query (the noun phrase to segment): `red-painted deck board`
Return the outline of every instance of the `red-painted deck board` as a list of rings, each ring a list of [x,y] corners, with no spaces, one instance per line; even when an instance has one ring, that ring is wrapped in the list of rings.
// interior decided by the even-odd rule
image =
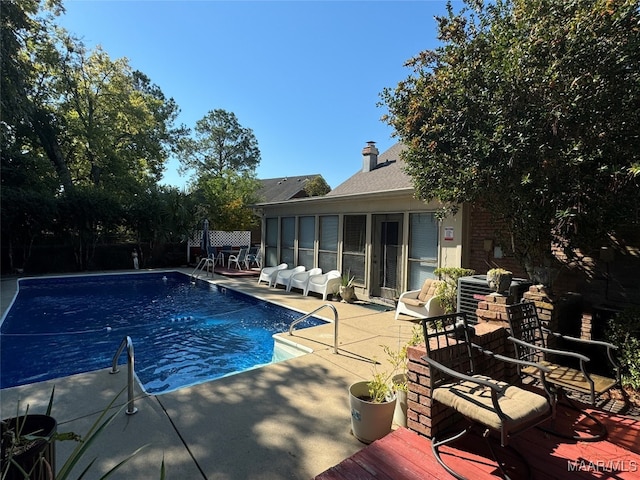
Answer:
[[[513,440],[511,445],[528,459],[535,479],[562,480],[567,479],[605,479],[628,480],[640,478],[640,419],[590,410],[607,426],[609,434],[606,440],[594,442],[565,440],[533,428]],[[401,428],[364,448],[346,460],[317,476],[315,480],[424,480],[451,478],[437,462],[432,454],[430,440],[407,429]],[[453,469],[469,478],[481,480],[500,478],[499,472],[482,440],[474,436],[468,436],[453,447],[441,447],[442,457]],[[560,408],[554,426],[558,429],[569,429],[579,425],[587,431],[589,426],[580,415],[567,409]],[[525,478],[525,472],[516,456],[498,447],[502,457],[511,468],[509,472],[513,479]]]

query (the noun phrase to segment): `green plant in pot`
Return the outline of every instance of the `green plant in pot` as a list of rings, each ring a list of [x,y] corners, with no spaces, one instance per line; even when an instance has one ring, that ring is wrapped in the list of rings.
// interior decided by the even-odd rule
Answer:
[[[414,328],[411,340],[397,351],[386,345],[382,346],[388,360],[390,367],[384,370],[379,370],[377,361],[374,365],[371,379],[354,383],[349,387],[350,399],[352,432],[356,438],[365,443],[370,443],[384,436],[390,432],[397,409],[398,397],[404,397],[405,405],[404,415],[406,419],[407,363],[407,351],[409,344],[418,344],[420,340]]]
[[[490,269],[487,273],[487,282],[489,286],[494,292],[499,294],[508,290],[509,290],[512,280],[513,276],[512,272],[501,268]]]
[[[57,420],[51,416],[55,389],[53,387],[45,414],[34,414],[29,412],[29,405],[27,405],[23,414],[19,402],[16,407],[16,416],[4,419],[0,423],[0,458],[1,462],[0,479],[5,480],[31,479],[44,480],[53,479],[55,474],[55,441],[59,439],[66,439],[68,435],[57,434]]]
[[[58,433],[56,420],[51,415],[55,390],[55,386],[51,393],[46,413],[42,415],[29,413],[29,404],[22,415],[19,403],[16,407],[16,416],[1,420],[0,480],[65,480],[69,478],[83,478],[94,463],[94,458],[80,474],[74,471],[90,446],[94,443],[101,433],[126,406],[112,410],[113,406],[124,390],[119,393],[105,408],[83,438],[72,432]],[[56,473],[55,458],[55,442],[65,440],[77,441],[77,446]],[[133,457],[141,449],[138,449],[103,475],[101,478],[108,478]],[[165,478],[164,461],[161,466],[160,478]]]
[[[358,381],[349,386],[349,392],[351,419],[351,427],[354,436],[363,443],[370,443],[388,434],[391,430],[396,401],[396,397],[391,384],[391,377],[384,373],[376,372],[371,380]]]
[[[341,280],[341,284],[339,288],[339,293],[343,301],[350,303],[354,302],[357,299],[355,295],[355,289],[353,283],[355,279],[355,276],[352,276],[350,270],[347,270],[347,272],[342,274]]]

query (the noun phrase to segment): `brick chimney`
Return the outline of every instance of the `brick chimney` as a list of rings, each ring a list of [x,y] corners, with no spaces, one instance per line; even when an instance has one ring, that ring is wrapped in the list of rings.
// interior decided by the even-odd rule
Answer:
[[[366,146],[362,149],[363,161],[363,172],[367,172],[371,171],[376,168],[378,159],[378,154],[379,152],[375,145],[375,141],[368,141]]]

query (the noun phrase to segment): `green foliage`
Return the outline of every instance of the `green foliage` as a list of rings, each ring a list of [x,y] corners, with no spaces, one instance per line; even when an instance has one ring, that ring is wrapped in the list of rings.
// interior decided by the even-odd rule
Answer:
[[[494,268],[487,271],[486,277],[489,285],[495,292],[500,293],[509,289],[512,277],[512,272],[501,268]]]
[[[457,298],[458,278],[466,276],[470,276],[475,274],[474,270],[456,267],[441,267],[434,270],[434,275],[438,276],[438,277],[441,282],[437,287],[436,294],[440,299],[441,304],[446,314],[455,312],[457,308]]]
[[[181,140],[179,144],[179,152],[182,171],[194,170],[197,177],[224,177],[233,172],[241,176],[246,175],[253,176],[261,158],[257,140],[251,129],[242,127],[234,113],[219,108],[208,112],[206,116],[196,122],[193,137]]]
[[[387,345],[381,345],[386,355],[389,369],[382,371],[378,370],[378,362],[374,363],[372,379],[369,382],[369,395],[374,403],[381,403],[391,398],[395,391],[403,390],[407,391],[407,382],[406,378],[408,357],[407,353],[410,346],[414,346],[419,344],[423,341],[421,329],[417,326],[412,329],[411,338],[397,350],[394,349]],[[401,375],[402,380],[398,380],[398,375]]]
[[[125,222],[133,236],[130,240],[140,244],[147,244],[151,253],[168,243],[176,243],[186,241],[194,229],[196,214],[196,208],[193,197],[174,187],[154,185],[142,190],[125,201]],[[145,267],[147,259],[143,257],[141,266]]]
[[[260,183],[252,177],[247,175],[242,176],[228,170],[223,176],[204,176],[197,181],[197,189],[193,194],[197,207],[197,218],[209,218],[212,227],[218,230],[248,230],[255,226],[258,219],[250,207],[256,200],[256,193]]]
[[[0,10],[2,24],[1,61],[2,121],[0,125],[2,172],[2,247],[8,247],[12,269],[27,265],[31,245],[45,236],[55,236],[58,243],[73,244],[77,260],[75,267],[80,270],[90,267],[92,253],[96,244],[117,234],[126,237],[170,237],[177,228],[162,223],[158,227],[164,234],[126,231],[134,224],[144,228],[158,217],[156,209],[147,209],[151,214],[146,222],[142,218],[131,219],[128,214],[137,201],[156,189],[169,155],[186,132],[184,128],[174,126],[178,111],[177,105],[142,73],[133,69],[126,58],[114,60],[99,47],[89,52],[80,41],[55,25],[55,17],[61,10],[61,2],[56,0],[43,1],[4,1]],[[24,253],[22,259],[12,257],[13,248]],[[175,217],[180,211],[179,205],[176,210],[164,218]],[[181,236],[187,229],[179,228]]]
[[[182,172],[193,171],[195,175],[193,190],[199,209],[197,213],[200,218],[209,218],[217,230],[240,230],[251,229],[256,225],[257,219],[249,206],[257,201],[257,192],[260,184],[255,178],[255,171],[260,161],[260,153],[257,140],[251,129],[242,127],[239,123],[234,113],[219,109],[210,112],[203,118],[196,122],[193,137],[182,139],[178,147]]]
[[[456,14],[449,3],[447,15],[437,18],[441,46],[431,51],[424,51],[406,63],[414,72],[394,89],[386,89],[381,95],[390,112],[386,119],[408,149],[402,154],[419,196],[425,200],[438,199],[450,211],[467,201],[485,208],[507,229],[504,233],[515,256],[529,271],[550,261],[552,243],[563,246],[569,256],[576,248],[600,247],[617,226],[640,220],[639,188],[640,131],[640,7],[636,0],[611,2],[586,0],[499,0],[491,2],[466,0],[466,7]]]
[[[608,322],[606,336],[608,341],[612,343],[618,347],[616,354],[617,359],[621,367],[623,385],[627,385],[637,390],[640,390],[640,307],[629,307]]]
[[[62,35],[57,41],[61,61],[58,68],[61,74],[53,84],[63,97],[56,114],[64,118],[65,126],[63,152],[75,184],[100,186],[115,191],[132,190],[136,185],[159,181],[171,150],[186,130],[172,127],[179,111],[173,100],[165,98],[161,90],[156,86],[141,72],[133,70],[126,58],[113,60],[99,47],[93,51],[87,51],[82,44],[67,35]]]
[[[21,424],[17,421],[15,430],[7,429],[3,423],[2,451],[4,456],[0,473],[0,478],[5,479],[11,467],[15,468],[29,480],[39,463],[35,463],[33,472],[27,472],[14,460],[24,446],[35,441],[53,442],[74,440],[78,444],[55,475],[56,480],[65,480],[70,478],[74,469],[84,457],[89,448],[109,425],[117,415],[122,413],[127,404],[125,403],[121,408],[113,410],[114,404],[123,392],[124,388],[103,410],[84,437],[72,432],[56,432],[50,437],[34,434],[22,434]],[[100,478],[107,479],[141,450],[146,447],[143,446],[117,464]],[[55,391],[55,385],[51,393],[45,415],[51,416]],[[83,478],[91,468],[96,459],[94,458],[76,478]],[[16,407],[16,417],[29,415],[29,404],[22,414],[19,403]],[[161,478],[164,478],[164,459],[161,466]],[[39,459],[44,462],[44,457]]]
[[[408,363],[408,349],[409,347],[418,345],[424,341],[422,330],[420,326],[418,325],[413,327],[411,337],[400,349],[396,351],[387,346],[383,347],[391,364],[398,366],[399,374],[392,377],[393,383],[393,388],[397,391],[407,391],[408,389],[407,377]]]
[[[325,195],[331,191],[331,189],[322,176],[317,176],[307,181],[304,187],[304,190],[308,196],[321,196]]]
[[[355,279],[355,276],[352,276],[350,270],[347,270],[347,272],[342,273],[341,280],[341,286],[345,287],[349,287],[353,286],[353,283]]]

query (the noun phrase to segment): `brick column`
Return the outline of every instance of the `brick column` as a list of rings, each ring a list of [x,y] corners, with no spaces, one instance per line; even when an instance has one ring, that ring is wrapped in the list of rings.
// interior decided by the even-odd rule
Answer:
[[[491,293],[491,294],[484,296],[484,300],[479,301],[477,306],[476,313],[479,323],[485,322],[494,324],[508,329],[509,325],[506,311],[506,307],[508,303],[509,297],[501,294]]]
[[[555,313],[554,300],[543,285],[535,285],[529,287],[529,290],[523,294],[524,300],[535,302],[537,313],[542,325],[552,330],[557,331],[558,323]]]

